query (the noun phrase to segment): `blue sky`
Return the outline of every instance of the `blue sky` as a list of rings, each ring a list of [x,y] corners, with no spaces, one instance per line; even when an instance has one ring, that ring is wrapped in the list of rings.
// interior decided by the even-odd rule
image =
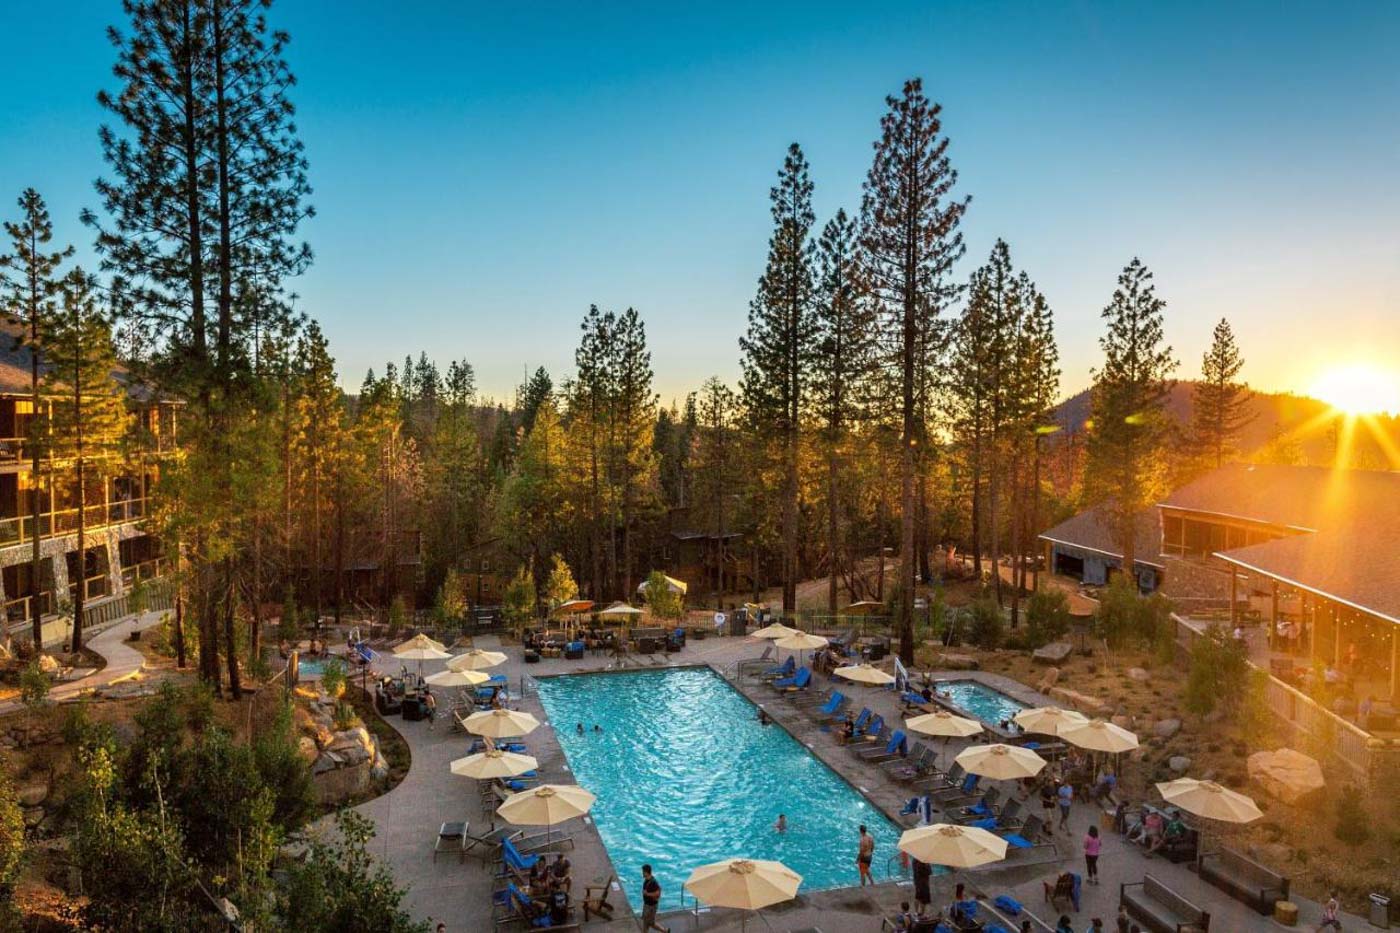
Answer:
[[[271,19],[294,37],[289,54],[319,216],[304,229],[318,260],[295,288],[330,336],[347,386],[407,353],[472,360],[485,393],[507,398],[527,367],[567,375],[586,305],[637,306],[647,322],[661,393],[677,397],[710,375],[738,376],[737,344],[768,237],[767,191],[789,141],[801,141],[811,162],[821,223],[839,207],[855,210],[886,95],[916,74],[943,105],[961,190],[972,195],[962,278],[1001,235],[1050,298],[1057,315],[1067,393],[1088,384],[1103,308],[1122,264],[1139,254],[1155,272],[1184,376],[1194,374],[1214,321],[1224,314],[1235,324],[1255,386],[1305,390],[1322,370],[1354,359],[1400,367],[1400,6],[1387,3],[1226,3],[510,4],[277,1]],[[46,194],[62,235],[89,253],[77,211],[97,203],[90,183],[102,172],[95,91],[112,83],[105,25],[121,22],[117,0],[71,0],[61,5],[0,1],[0,216],[13,216],[13,198],[29,184]]]

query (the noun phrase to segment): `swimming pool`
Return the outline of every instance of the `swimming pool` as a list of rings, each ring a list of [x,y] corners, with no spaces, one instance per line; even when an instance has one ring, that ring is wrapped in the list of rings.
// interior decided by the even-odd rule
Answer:
[[[854,861],[858,825],[865,824],[876,840],[874,871],[881,878],[901,830],[780,726],[759,724],[753,704],[709,668],[677,668],[620,673],[569,675],[539,679],[538,693],[578,782],[598,795],[591,813],[625,891],[639,888],[641,864],[651,863],[664,888],[663,909],[679,907],[681,884],[696,866],[734,856],[780,860],[803,876],[804,891],[859,883]],[[772,826],[781,812],[789,820],[786,833],[777,833]]]
[[[936,690],[957,706],[989,725],[998,726],[1029,706],[1000,691],[979,682],[968,680],[952,681],[940,681],[936,683]]]

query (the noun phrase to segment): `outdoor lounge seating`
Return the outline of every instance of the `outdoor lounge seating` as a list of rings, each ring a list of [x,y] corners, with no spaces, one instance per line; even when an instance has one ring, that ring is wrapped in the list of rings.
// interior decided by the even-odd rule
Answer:
[[[993,787],[984,792],[980,800],[971,805],[958,808],[953,813],[954,818],[979,819],[997,816],[997,805],[1000,801],[1001,791],[999,787]]]
[[[1289,899],[1290,883],[1288,878],[1228,848],[1223,848],[1219,851],[1200,854],[1198,861],[1198,872],[1200,877],[1252,907],[1262,915],[1272,915],[1276,901]]]
[[[794,675],[796,671],[796,660],[794,656],[790,655],[781,664],[775,665],[765,670],[761,676],[767,679],[780,679],[790,677]]]
[[[490,828],[485,833],[473,834],[469,827],[463,834],[463,855],[471,855],[478,858],[484,863],[488,863],[500,857],[503,842],[509,838],[520,835],[521,831],[504,826]]]
[[[1043,819],[1037,814],[1031,814],[1025,818],[1023,825],[1016,832],[1006,831],[998,834],[1012,847],[1024,849],[1033,847],[1039,843],[1039,839],[1044,829]]]
[[[585,886],[582,907],[585,922],[591,919],[594,915],[605,921],[611,921],[613,917],[614,907],[609,901],[609,896],[616,876],[610,876],[602,885],[594,884]]]
[[[550,911],[545,905],[535,902],[512,881],[497,902],[498,909],[495,921],[497,926],[520,922],[530,930],[545,931],[575,930],[580,928],[579,922],[571,920],[555,924],[551,918]],[[572,904],[566,912],[572,914]]]
[[[932,753],[923,742],[916,742],[908,751],[907,756],[900,760],[883,762],[880,766],[888,776],[895,780],[910,780],[925,772],[925,767],[931,767]]]
[[[790,678],[783,678],[773,682],[772,686],[781,693],[793,693],[806,690],[810,686],[812,674],[810,669],[804,666],[799,668],[794,676]]]
[[[907,738],[904,730],[894,730],[883,748],[872,749],[868,748],[860,750],[856,753],[858,757],[867,762],[880,763],[903,757],[907,751]]]
[[[943,806],[949,806],[962,805],[978,798],[976,791],[981,779],[979,775],[967,774],[959,785],[955,787],[944,787],[928,791],[929,795]]]
[[[925,787],[927,793],[934,793],[939,790],[955,788],[961,785],[965,777],[965,771],[962,765],[955,762],[947,772],[938,771],[936,767],[930,776],[914,781],[915,786]]]
[[[1155,933],[1205,933],[1209,928],[1210,914],[1175,892],[1151,875],[1145,875],[1142,882],[1125,883],[1120,886],[1120,905],[1125,907],[1130,917]]]
[[[435,863],[440,850],[456,850],[460,861],[465,859],[467,835],[469,825],[465,820],[456,822],[443,822],[440,826],[434,846],[433,853],[433,860]]]
[[[874,747],[881,746],[889,740],[890,734],[890,729],[884,722],[883,718],[877,715],[872,719],[863,735],[857,735],[853,743],[847,749],[858,756],[864,751]]]

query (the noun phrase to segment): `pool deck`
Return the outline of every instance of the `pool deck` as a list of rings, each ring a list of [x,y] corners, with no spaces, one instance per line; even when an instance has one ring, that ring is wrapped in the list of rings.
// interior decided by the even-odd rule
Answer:
[[[394,717],[388,720],[408,741],[413,758],[409,773],[393,791],[356,808],[378,827],[372,850],[390,865],[399,883],[410,886],[405,905],[415,918],[445,923],[452,932],[489,930],[493,869],[443,853],[434,862],[432,850],[441,821],[468,819],[474,830],[487,824],[489,815],[480,810],[473,781],[449,774],[448,763],[464,754],[468,739],[441,717],[435,727]],[[857,788],[899,825],[911,825],[897,813],[911,793],[847,752],[827,733],[760,682],[736,678],[737,661],[757,656],[763,646],[743,638],[713,638],[692,642],[677,655],[628,658],[628,667],[710,665]],[[1186,866],[1145,859],[1140,850],[1107,833],[1100,862],[1101,886],[1084,886],[1082,910],[1072,915],[1076,929],[1088,926],[1091,917],[1102,917],[1110,929],[1117,909],[1119,882],[1139,882],[1147,871],[1211,912],[1213,931],[1273,930],[1277,925],[1200,880]],[[912,899],[912,887],[900,877],[891,852],[877,852],[874,870],[883,883],[863,889],[851,887],[811,893],[763,912],[774,930],[878,931],[882,914],[893,914],[901,900]],[[1079,841],[1089,825],[1099,820],[1099,808],[1076,804],[1071,819],[1071,834],[1060,833],[1053,849],[1036,850],[1032,859],[1019,854],[1006,864],[934,878],[934,904],[947,904],[957,879],[989,897],[1010,892],[1041,920],[1054,921],[1042,899],[1040,883],[1065,868],[1083,873]],[[613,659],[601,655],[573,661],[550,659],[525,666],[517,646],[498,646],[493,638],[477,638],[476,645],[505,651],[509,660],[495,671],[508,675],[517,707],[539,716],[544,724],[526,739],[546,782],[574,783],[562,751],[534,690],[518,693],[522,678],[613,669]],[[576,820],[555,830],[574,833],[575,847],[567,853],[572,863],[576,901],[585,885],[612,877],[612,865],[592,821]],[[735,910],[677,911],[682,878],[664,878],[663,922],[676,930],[739,930],[742,918]],[[886,689],[834,684],[817,676],[811,689],[824,695],[833,685],[893,723],[900,721],[898,696]],[[940,679],[975,679],[1030,704],[1047,700],[1013,680],[978,671],[929,672]],[[595,920],[584,925],[591,930],[637,930],[639,926],[622,897],[614,897],[615,918],[610,924]],[[1309,929],[1321,914],[1317,904],[1294,897],[1300,908],[1300,929]],[[942,754],[945,765],[969,742],[956,740]],[[1359,929],[1364,921],[1344,914],[1348,929]],[[425,662],[425,674],[443,669],[441,662]],[[631,890],[640,879],[620,879]],[[854,840],[832,840],[851,845],[854,859]]]

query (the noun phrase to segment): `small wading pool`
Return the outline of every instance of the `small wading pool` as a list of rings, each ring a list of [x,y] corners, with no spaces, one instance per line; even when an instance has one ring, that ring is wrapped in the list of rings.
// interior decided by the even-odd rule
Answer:
[[[803,876],[804,891],[858,884],[855,856],[859,824],[865,824],[877,841],[872,871],[882,880],[901,830],[779,725],[759,725],[754,705],[709,668],[678,668],[636,672],[570,675],[539,678],[538,693],[578,783],[598,795],[591,813],[632,906],[639,907],[640,868],[650,862],[664,889],[662,909],[679,908],[681,886],[693,868],[735,856],[779,860]],[[788,832],[779,834],[772,826],[781,812],[788,818]]]
[[[950,702],[986,724],[997,727],[1029,706],[996,689],[972,680],[937,681],[934,688]]]

